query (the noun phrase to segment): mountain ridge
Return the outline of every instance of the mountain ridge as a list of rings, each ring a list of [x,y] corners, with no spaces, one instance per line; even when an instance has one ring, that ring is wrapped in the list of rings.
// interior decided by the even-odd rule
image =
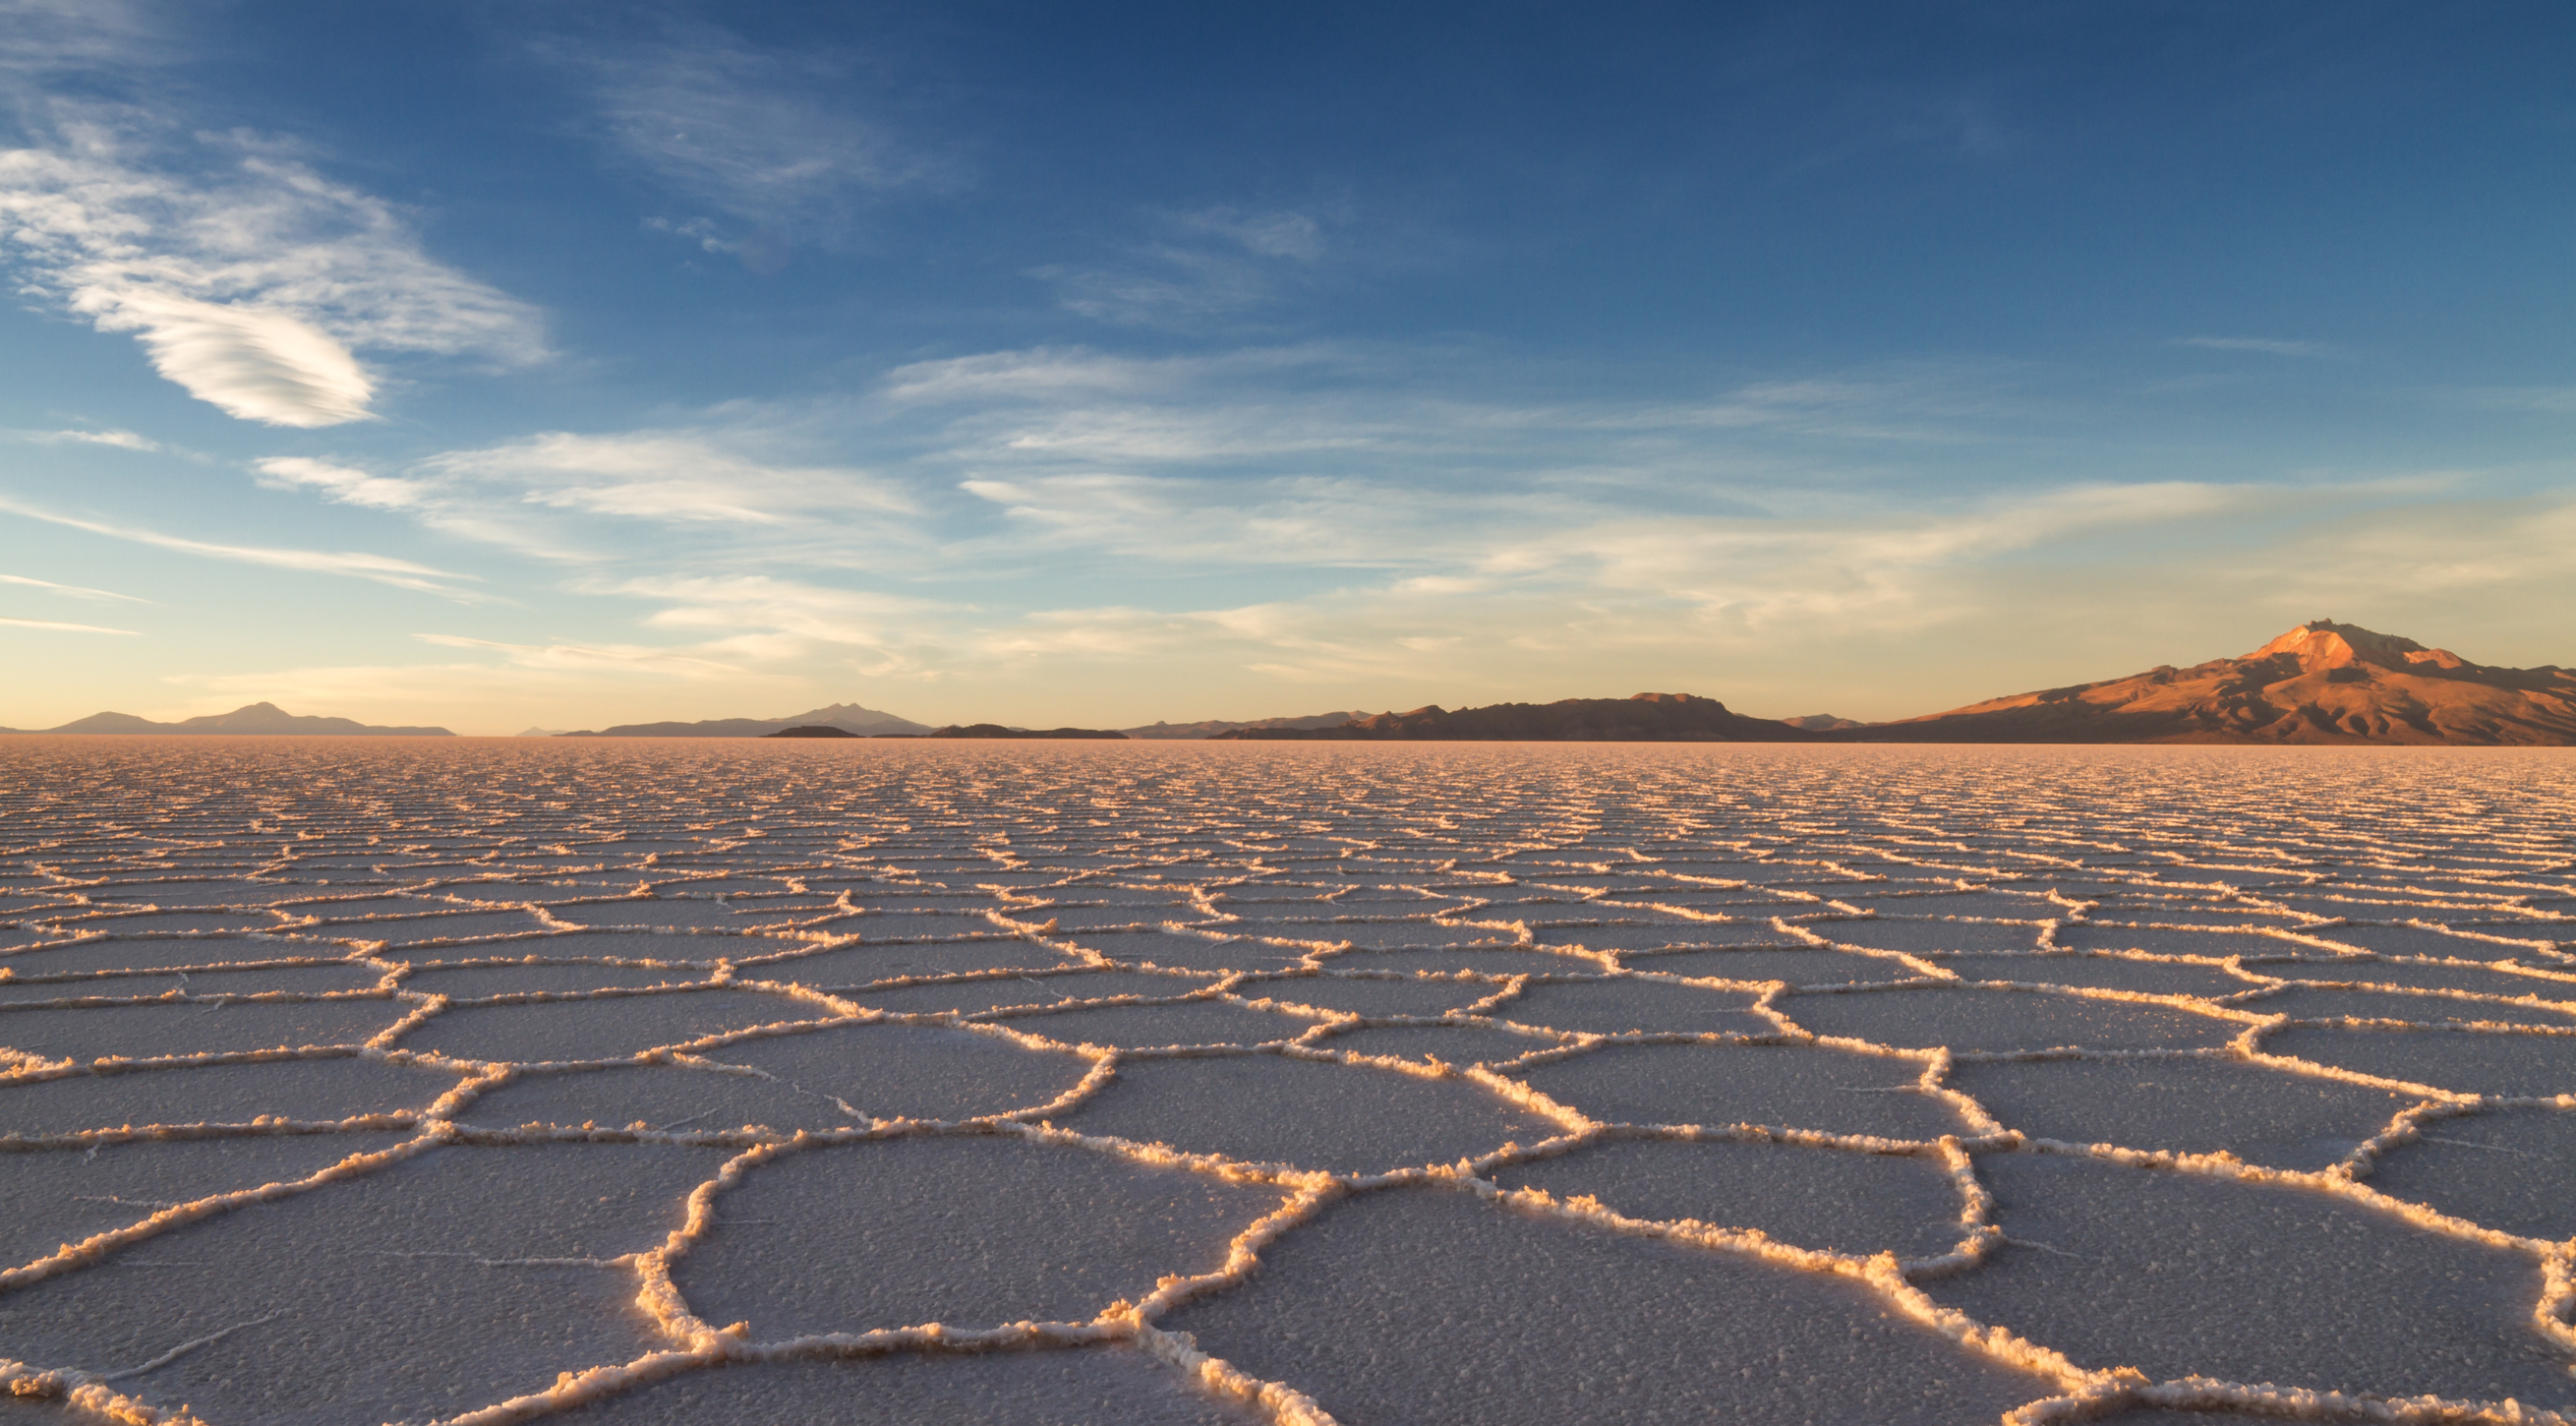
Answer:
[[[585,738],[616,737],[762,737],[796,726],[830,726],[864,737],[885,734],[928,735],[934,728],[879,710],[852,703],[835,703],[787,717],[768,719],[738,718],[687,722],[673,721],[611,726],[600,730],[575,730],[553,736]]]
[[[1786,742],[1807,740],[1815,735],[1782,722],[1736,714],[1719,701],[1689,694],[1640,693],[1627,699],[1567,699],[1545,704],[1509,703],[1451,711],[1434,704],[1402,713],[1389,712],[1325,728],[1242,728],[1213,735],[1211,740],[1312,741],[1597,741]]]
[[[1935,714],[1819,735],[1845,742],[2185,743],[2274,745],[2576,746],[2576,673],[2551,664],[2525,670],[2478,664],[2446,650],[2323,618],[2300,625],[2245,655],[1990,699]]]
[[[335,736],[457,736],[445,727],[368,725],[346,718],[291,714],[264,700],[223,714],[203,715],[171,723],[161,723],[124,713],[102,712],[53,728],[33,731],[50,734],[135,734]]]

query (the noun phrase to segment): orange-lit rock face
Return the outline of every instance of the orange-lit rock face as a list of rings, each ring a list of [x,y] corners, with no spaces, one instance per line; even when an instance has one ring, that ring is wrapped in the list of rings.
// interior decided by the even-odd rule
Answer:
[[[2318,619],[2284,634],[2240,659],[2241,663],[2284,655],[2294,658],[2302,669],[2310,672],[2362,664],[2404,670],[2417,664],[2450,670],[2474,667],[2448,650],[2426,648],[2412,640]]]
[[[2480,665],[2415,641],[2320,619],[2291,630],[2245,656],[2086,684],[2016,695],[1872,730],[1871,740],[2562,746],[2576,743],[2576,674],[2559,668],[2513,669]]]

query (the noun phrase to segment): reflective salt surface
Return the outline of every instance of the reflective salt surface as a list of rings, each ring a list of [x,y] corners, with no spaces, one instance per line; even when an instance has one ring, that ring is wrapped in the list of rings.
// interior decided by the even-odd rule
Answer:
[[[0,1416],[31,1421],[1173,1423],[2576,1421],[2576,757],[2482,752],[455,742],[0,740]]]

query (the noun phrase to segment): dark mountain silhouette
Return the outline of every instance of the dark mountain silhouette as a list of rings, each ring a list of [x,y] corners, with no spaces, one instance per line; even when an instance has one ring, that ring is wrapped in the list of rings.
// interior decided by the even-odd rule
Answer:
[[[1128,734],[1114,730],[1091,730],[1066,727],[1049,730],[1019,729],[985,723],[965,726],[950,725],[924,735],[936,739],[1057,739],[1080,740],[1125,740]]]
[[[766,738],[781,739],[862,739],[869,735],[860,734],[832,725],[800,725],[761,735]]]
[[[2552,666],[2518,670],[2475,664],[2449,651],[2325,619],[2300,626],[2244,656],[1994,699],[1939,714],[1822,735],[1838,742],[2173,743],[2352,745],[2562,746],[2576,744],[2576,672]]]
[[[764,719],[742,718],[619,725],[600,730],[581,730],[558,735],[570,737],[763,737],[794,726],[831,726],[859,736],[894,734],[924,735],[932,731],[930,727],[892,714],[849,703],[829,705],[787,717]]]
[[[1326,728],[1369,717],[1363,710],[1292,717],[1279,717],[1242,721],[1210,720],[1180,724],[1161,722],[1122,730],[1131,738],[1148,740],[1203,739],[1235,730],[1280,728],[1297,729]]]
[[[122,713],[102,712],[43,732],[87,734],[189,734],[339,736],[455,736],[444,727],[406,727],[367,725],[346,718],[290,715],[269,702],[259,702],[224,714],[199,716],[174,723],[161,723]]]
[[[1403,713],[1386,713],[1321,728],[1249,727],[1212,735],[1220,740],[1376,741],[1620,741],[1763,742],[1807,741],[1816,736],[1781,722],[1735,714],[1718,701],[1687,694],[1642,693],[1627,699],[1568,699],[1546,704],[1509,703],[1451,711],[1433,705]]]

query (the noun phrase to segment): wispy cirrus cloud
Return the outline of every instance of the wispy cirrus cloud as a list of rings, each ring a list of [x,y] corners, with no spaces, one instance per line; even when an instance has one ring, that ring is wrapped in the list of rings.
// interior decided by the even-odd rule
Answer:
[[[66,429],[51,431],[28,431],[16,433],[19,438],[40,444],[83,444],[125,449],[145,453],[160,453],[166,448],[161,443],[133,431],[120,429],[94,430]]]
[[[91,601],[147,604],[153,602],[139,597],[89,587],[64,584],[30,577],[5,574],[0,574],[0,583],[41,590],[49,594]]]
[[[245,133],[201,134],[134,107],[54,103],[39,106],[31,146],[0,151],[0,243],[27,286],[104,331],[133,334],[158,374],[237,419],[307,429],[371,419],[385,379],[358,356],[361,351],[425,354],[518,365],[546,355],[535,310],[429,256],[404,213],[380,198],[325,178],[284,144]]]
[[[846,236],[867,200],[896,189],[950,187],[958,178],[954,163],[918,141],[898,138],[888,124],[851,96],[883,92],[887,85],[860,57],[840,51],[789,50],[759,45],[717,24],[677,20],[643,30],[547,38],[533,46],[539,56],[576,76],[590,100],[597,134],[661,186],[729,221],[656,219],[653,224],[765,271],[785,261],[785,243],[834,245]]]
[[[1262,307],[1304,285],[1326,250],[1326,226],[1313,215],[1295,210],[1252,210],[1222,205],[1190,211],[1152,215],[1153,238],[1131,244],[1106,261],[1044,265],[1026,273],[1051,285],[1062,308],[1098,320],[1130,326],[1185,326]]]
[[[126,636],[139,636],[139,631],[67,622],[35,620],[0,616],[0,627],[55,632],[81,633]]]
[[[118,540],[208,559],[363,579],[392,586],[459,599],[482,598],[461,586],[475,578],[392,557],[360,552],[339,552],[239,545],[193,539],[144,528],[61,514],[0,496],[0,512]]]
[[[385,471],[305,457],[269,457],[254,462],[260,484],[273,489],[309,492],[331,502],[396,514],[449,534],[548,560],[582,564],[615,563],[632,540],[608,534],[614,523],[629,522],[714,534],[772,534],[904,514],[915,507],[899,483],[852,467],[784,463],[747,453],[728,435],[684,430],[597,435],[553,432],[490,446],[440,453]]]
[[[910,508],[911,501],[897,484],[847,466],[784,464],[747,455],[722,440],[698,431],[592,435],[554,431],[499,445],[441,454],[421,462],[418,469],[432,477],[519,489],[522,501],[568,511],[677,523],[780,525],[810,511],[893,512]]]
[[[131,0],[0,0],[0,71],[24,77],[91,68],[105,64],[136,65],[164,57],[169,50],[141,6]]]
[[[2316,341],[2237,336],[2193,336],[2175,339],[2175,344],[2207,350],[2254,353],[2287,357],[2328,357],[2343,355],[2343,349],[2332,344]]]
[[[642,645],[565,642],[526,644],[439,633],[415,634],[420,642],[447,648],[500,653],[512,667],[559,672],[613,673],[705,679],[739,677],[747,671],[740,665],[704,657],[692,651]]]

